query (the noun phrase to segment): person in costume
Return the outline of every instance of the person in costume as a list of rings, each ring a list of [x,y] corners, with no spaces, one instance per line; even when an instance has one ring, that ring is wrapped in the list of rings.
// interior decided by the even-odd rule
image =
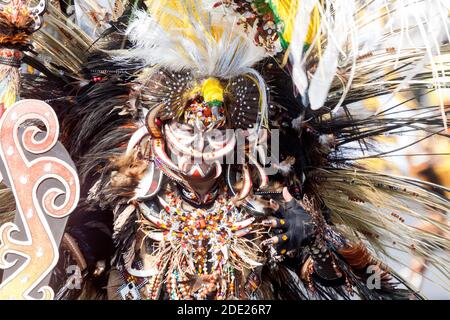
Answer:
[[[61,121],[61,140],[77,166],[81,187],[81,200],[71,215],[60,248],[60,259],[50,282],[57,299],[356,299],[422,299],[420,293],[383,262],[389,246],[419,254],[440,268],[448,277],[448,252],[441,258],[435,252],[448,246],[450,240],[444,214],[450,210],[449,200],[436,191],[447,189],[436,184],[431,191],[426,182],[372,171],[356,162],[361,151],[373,158],[383,155],[374,142],[376,137],[414,130],[446,136],[448,104],[419,105],[417,110],[427,112],[427,117],[403,116],[395,107],[370,114],[352,106],[357,102],[402,90],[405,94],[424,89],[432,91],[448,84],[448,33],[442,32],[449,19],[442,13],[444,2],[437,1],[418,13],[416,2],[382,1],[195,1],[118,1],[108,9],[93,1],[76,1],[71,9],[63,2],[47,2],[46,26],[27,39],[28,46],[15,47],[40,74],[22,74],[20,97],[45,100],[52,106]],[[411,25],[426,32],[427,41],[419,46],[406,40],[397,47],[387,46],[388,40],[409,32],[404,25],[394,26],[400,19],[412,19],[416,13],[422,16]],[[74,290],[66,271],[69,265],[78,265],[82,279],[80,288]],[[433,232],[403,223],[408,216],[434,224]],[[0,34],[16,33],[15,20],[7,15],[8,24],[0,25]],[[6,187],[0,190],[2,202],[10,196]],[[18,79],[6,79],[7,86],[18,85]],[[1,38],[2,48],[15,45]],[[4,13],[18,6],[2,6]]]

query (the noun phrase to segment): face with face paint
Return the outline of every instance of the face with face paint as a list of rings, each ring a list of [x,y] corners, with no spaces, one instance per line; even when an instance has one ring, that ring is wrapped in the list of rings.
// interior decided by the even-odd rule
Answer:
[[[206,203],[213,199],[212,194],[217,183],[217,179],[221,176],[222,170],[222,164],[225,158],[233,151],[236,144],[236,140],[234,134],[229,134],[223,129],[215,128],[220,121],[210,115],[204,115],[205,110],[209,110],[207,106],[192,116],[194,125],[190,125],[189,122],[183,123],[173,120],[163,126],[166,139],[167,151],[173,163],[177,166],[179,171],[182,176],[189,184],[192,189],[188,196],[189,200],[199,203]]]
[[[153,154],[164,167],[165,173],[179,184],[183,190],[188,190],[189,195],[185,198],[196,204],[202,205],[214,199],[212,195],[215,191],[222,174],[224,163],[228,163],[237,144],[236,131],[245,132],[259,128],[261,114],[259,106],[261,90],[251,76],[240,76],[227,79],[209,76],[196,78],[189,72],[169,72],[165,69],[153,74],[151,80],[145,85],[144,95],[152,106],[147,117],[148,130],[152,136]]]

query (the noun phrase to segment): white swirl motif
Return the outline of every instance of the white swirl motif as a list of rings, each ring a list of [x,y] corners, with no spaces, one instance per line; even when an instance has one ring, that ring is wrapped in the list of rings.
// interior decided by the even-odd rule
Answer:
[[[41,299],[53,299],[54,293],[50,287],[44,286],[38,287],[41,282],[54,268],[59,258],[58,248],[46,218],[46,215],[56,218],[63,218],[72,212],[78,203],[80,188],[77,173],[69,164],[55,157],[47,156],[42,154],[52,149],[58,141],[59,126],[56,114],[50,106],[44,102],[39,100],[28,99],[17,102],[7,110],[0,120],[0,159],[4,164],[6,173],[4,178],[8,180],[16,201],[17,211],[23,226],[23,231],[15,224],[10,222],[3,224],[0,228],[0,268],[5,269],[14,267],[15,271],[0,284],[0,299],[34,299],[30,294],[33,291],[41,294]],[[38,199],[37,192],[41,183],[48,179],[53,179],[62,184],[63,188],[55,187],[46,190],[42,199]],[[35,126],[28,127],[19,134],[19,127],[23,127],[25,122],[30,120],[38,121],[46,127],[44,131]],[[7,254],[20,256],[26,259],[19,267],[18,260],[11,262],[6,259]],[[14,238],[14,232],[26,233],[26,240],[20,241]],[[25,151],[31,154],[40,155],[32,160],[27,159]],[[57,204],[61,198],[63,198],[62,204]]]

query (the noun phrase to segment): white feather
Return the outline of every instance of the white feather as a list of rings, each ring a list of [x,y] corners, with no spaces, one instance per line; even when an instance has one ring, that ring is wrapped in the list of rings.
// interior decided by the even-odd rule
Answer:
[[[290,57],[292,64],[292,75],[293,81],[300,95],[304,96],[308,86],[308,80],[304,66],[303,59],[303,53],[304,41],[307,35],[311,13],[317,1],[315,0],[305,0],[299,7],[295,20],[295,27],[292,36],[292,41],[290,45]]]
[[[417,74],[422,72],[421,65],[427,61],[431,75],[432,83],[438,91],[444,84],[440,76],[446,67],[435,57],[441,55],[442,44],[450,38],[448,12],[447,13],[448,1],[440,0],[375,0],[367,2],[351,0],[347,1],[325,0],[318,6],[320,14],[321,51],[314,45],[305,53],[303,46],[309,23],[312,7],[320,1],[303,1],[297,13],[290,48],[290,61],[292,65],[292,77],[297,90],[302,97],[305,104],[315,110],[320,108],[328,101],[330,107],[336,110],[345,102],[346,96],[354,91],[353,81],[357,80],[359,86],[378,87],[390,85],[389,90],[395,93],[409,87]],[[403,66],[407,67],[396,72],[401,80],[396,87],[392,89],[392,83],[385,82],[383,77],[388,72]],[[378,79],[377,83],[364,82],[368,73],[371,78]],[[370,54],[370,58],[358,59],[366,54]],[[342,75],[336,78],[338,69]],[[411,58],[405,61],[405,57]],[[443,99],[440,102],[442,108]]]
[[[121,52],[117,59],[140,60],[146,65],[154,65],[176,71],[184,69],[196,72],[198,76],[213,76],[223,78],[229,78],[242,74],[244,69],[252,66],[267,55],[264,49],[255,45],[251,36],[243,33],[237,28],[235,19],[215,15],[208,12],[208,19],[204,19],[200,22],[188,14],[188,28],[181,30],[176,28],[164,30],[158,21],[143,11],[136,11],[126,33],[133,45],[131,49]],[[212,30],[215,26],[223,31],[220,37],[212,35]],[[184,36],[188,30],[192,36],[188,37]]]
[[[347,2],[336,2],[334,7],[335,11],[335,16],[334,25],[329,26],[328,39],[327,46],[316,71],[311,79],[308,94],[311,109],[316,110],[322,107],[326,101],[330,88],[338,67],[339,57],[343,46],[350,32],[352,26],[353,16],[355,9],[354,2],[349,1]]]

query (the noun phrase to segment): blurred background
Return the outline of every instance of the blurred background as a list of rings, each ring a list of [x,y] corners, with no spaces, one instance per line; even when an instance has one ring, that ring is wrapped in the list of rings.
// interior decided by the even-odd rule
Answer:
[[[410,134],[406,133],[396,137],[385,136],[379,138],[381,148],[386,151],[402,149],[383,158],[359,161],[371,169],[401,176],[407,176],[423,180],[450,188],[450,139],[444,136],[434,135],[419,142],[414,143],[424,138],[425,134],[420,135],[416,132]],[[399,261],[388,261],[389,265],[401,275],[408,279],[428,299],[443,299],[450,300],[450,283],[449,276],[442,278],[434,267],[427,267],[427,262],[417,258],[412,254],[406,254],[395,250],[391,250]],[[366,102],[365,108],[373,111],[386,109],[407,99],[412,99],[402,106],[403,112],[416,113],[415,107],[419,104],[424,103],[428,105],[439,105],[440,99],[444,99],[444,106],[450,106],[450,89],[445,88],[428,94],[418,93],[416,97],[405,97],[400,94],[393,98],[392,96],[374,99]],[[434,232],[439,236],[443,236],[430,225],[406,219],[406,223]],[[442,197],[450,198],[450,192],[441,192]],[[449,250],[450,248],[442,248],[442,252],[435,252],[442,257],[444,250]],[[450,129],[446,129],[448,135],[450,133]],[[443,124],[443,133],[445,131]],[[431,214],[425,212],[422,214]]]

